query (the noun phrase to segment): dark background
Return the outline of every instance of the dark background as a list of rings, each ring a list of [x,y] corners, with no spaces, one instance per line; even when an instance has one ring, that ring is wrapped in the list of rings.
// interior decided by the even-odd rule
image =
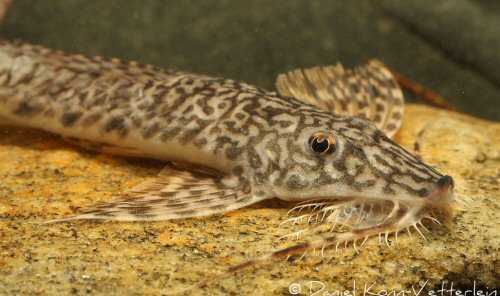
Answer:
[[[350,1],[314,1],[277,0],[237,1],[233,0],[175,1],[154,0],[136,1],[117,0],[97,1],[75,0],[56,0],[46,1],[14,0],[6,19],[0,27],[0,37],[10,39],[20,38],[26,41],[74,53],[111,56],[148,63],[167,68],[208,74],[241,80],[271,89],[278,74],[295,68],[330,64],[340,61],[348,66],[355,66],[371,58],[377,58],[404,75],[442,96],[462,112],[493,120],[500,120],[500,1],[492,0],[429,0],[407,1],[392,0]],[[407,94],[407,101],[416,102],[414,98]]]

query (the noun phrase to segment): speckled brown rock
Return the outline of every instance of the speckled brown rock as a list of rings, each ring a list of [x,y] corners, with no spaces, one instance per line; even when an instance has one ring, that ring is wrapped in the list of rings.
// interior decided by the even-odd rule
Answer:
[[[155,161],[141,161],[81,151],[67,144],[58,137],[43,132],[13,128],[1,128],[0,136],[0,295],[53,295],[82,294],[117,295],[162,294],[173,288],[181,288],[202,278],[253,257],[295,243],[277,240],[287,229],[276,229],[286,212],[287,203],[271,201],[222,215],[207,218],[145,223],[91,222],[86,221],[43,225],[44,221],[72,214],[76,207],[91,205],[98,201],[112,199],[113,195],[157,173],[163,165]],[[491,290],[500,285],[498,270],[499,263],[500,163],[500,124],[426,107],[411,105],[407,108],[404,126],[395,139],[411,150],[417,135],[424,128],[420,143],[423,158],[441,171],[454,177],[457,185],[457,192],[474,199],[465,210],[455,210],[452,216],[444,221],[444,226],[432,225],[426,241],[416,235],[400,234],[398,245],[382,246],[376,238],[369,239],[358,254],[351,248],[327,252],[324,259],[317,255],[301,261],[276,263],[241,273],[210,285],[203,290],[206,294],[261,295],[288,295],[291,283],[300,283],[303,295],[309,295],[308,282],[316,292],[321,285],[309,281],[322,281],[329,292],[352,290],[355,280],[358,291],[374,283],[370,291],[398,291],[425,286],[424,291],[452,283],[464,290],[476,281],[476,286]]]

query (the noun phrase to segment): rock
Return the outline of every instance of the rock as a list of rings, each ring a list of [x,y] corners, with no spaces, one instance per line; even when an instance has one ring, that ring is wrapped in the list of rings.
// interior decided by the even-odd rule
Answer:
[[[230,266],[297,242],[277,240],[287,229],[276,229],[287,210],[287,204],[279,201],[270,201],[215,217],[146,223],[130,223],[85,221],[43,225],[44,221],[73,214],[76,208],[112,199],[115,194],[157,173],[163,165],[155,161],[133,160],[83,151],[69,145],[58,137],[44,132],[14,128],[2,128],[0,141],[0,294],[104,294],[108,295],[157,294],[168,292],[171,288],[182,288],[203,278],[220,272]],[[327,251],[323,260],[319,254],[299,261],[275,263],[234,275],[203,288],[207,295],[222,294],[247,295],[289,295],[289,289],[298,289],[291,283],[299,283],[303,295],[319,290],[324,283],[324,292],[352,290],[355,284],[358,294],[371,285],[369,292],[418,290],[424,285],[424,290],[457,287],[463,291],[474,286],[485,291],[500,286],[498,268],[499,264],[500,160],[500,124],[418,105],[408,105],[403,126],[395,140],[412,151],[417,134],[422,157],[441,171],[454,177],[458,193],[472,198],[465,209],[457,209],[440,225],[426,225],[430,230],[425,241],[414,232],[411,237],[406,233],[400,234],[398,245],[391,236],[391,248],[379,243],[377,238],[370,238],[357,254],[353,248]]]

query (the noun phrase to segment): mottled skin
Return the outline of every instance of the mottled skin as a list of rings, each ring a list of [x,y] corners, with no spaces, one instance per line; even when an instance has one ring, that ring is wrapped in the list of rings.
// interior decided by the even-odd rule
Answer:
[[[428,207],[448,203],[453,197],[453,180],[444,176],[395,143],[369,121],[360,117],[342,116],[296,99],[231,80],[163,70],[147,65],[99,57],[88,58],[80,55],[68,55],[41,47],[3,41],[0,45],[0,122],[43,129],[77,141],[81,139],[91,141],[95,148],[110,146],[115,153],[172,161],[185,165],[169,167],[156,180],[132,189],[121,201],[96,206],[77,218],[129,220],[158,220],[205,215],[238,208],[265,199],[303,200],[322,199],[330,200],[327,221],[336,218],[354,228],[342,238],[330,238],[300,246],[288,252],[352,240],[379,233],[395,232],[420,222],[427,215]],[[317,133],[326,134],[336,141],[330,154],[321,154],[311,150],[310,137]],[[333,211],[348,208],[370,213],[362,222],[348,223],[352,217]],[[401,120],[402,112],[392,112],[393,119]],[[194,173],[193,165],[204,169]],[[351,87],[350,91],[356,94],[360,89]],[[370,204],[379,210],[366,209]],[[402,100],[392,104],[402,106]],[[385,90],[375,89],[379,94]]]

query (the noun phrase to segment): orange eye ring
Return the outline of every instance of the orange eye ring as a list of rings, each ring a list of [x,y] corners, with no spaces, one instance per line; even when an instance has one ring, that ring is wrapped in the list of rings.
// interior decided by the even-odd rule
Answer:
[[[333,134],[326,132],[317,132],[312,135],[309,139],[308,143],[310,148],[313,153],[321,155],[328,155],[334,153],[336,149],[337,140]]]

